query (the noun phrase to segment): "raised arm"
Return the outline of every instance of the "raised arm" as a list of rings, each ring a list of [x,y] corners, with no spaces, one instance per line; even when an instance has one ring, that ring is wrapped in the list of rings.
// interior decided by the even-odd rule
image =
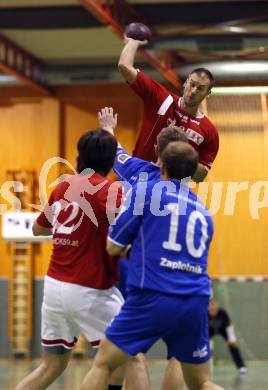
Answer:
[[[145,41],[147,40],[143,41],[135,40],[131,38],[125,37],[124,39],[125,45],[122,51],[119,59],[118,66],[119,71],[126,81],[130,83],[133,83],[136,79],[138,71],[135,69],[134,64],[136,53],[139,48],[140,47],[145,45],[149,42]]]
[[[118,176],[119,180],[129,181],[130,183],[132,176],[138,176],[140,172],[146,171],[147,162],[138,158],[133,157],[127,153],[119,143],[118,144],[117,153],[114,166],[114,171]],[[102,129],[106,130],[114,136],[114,131],[117,124],[117,114],[114,114],[112,107],[106,107],[101,109],[98,113],[99,125]]]

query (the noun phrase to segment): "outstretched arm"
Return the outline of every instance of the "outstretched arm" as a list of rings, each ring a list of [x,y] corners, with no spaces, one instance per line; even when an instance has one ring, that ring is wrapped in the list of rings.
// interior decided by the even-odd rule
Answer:
[[[143,160],[135,158],[128,154],[126,150],[124,150],[122,146],[118,143],[117,153],[114,166],[114,171],[118,176],[120,180],[130,181],[133,175],[138,176],[140,172],[144,171],[144,167],[148,163]],[[114,135],[114,131],[117,124],[117,114],[113,113],[113,107],[106,107],[102,108],[100,112],[98,112],[99,126],[105,130],[107,130],[110,134]]]
[[[118,66],[119,71],[126,81],[130,83],[133,83],[136,79],[138,71],[136,70],[134,66],[134,62],[137,50],[142,46],[146,45],[149,41],[141,41],[132,39],[125,36],[124,39],[125,45],[122,51],[119,59]]]

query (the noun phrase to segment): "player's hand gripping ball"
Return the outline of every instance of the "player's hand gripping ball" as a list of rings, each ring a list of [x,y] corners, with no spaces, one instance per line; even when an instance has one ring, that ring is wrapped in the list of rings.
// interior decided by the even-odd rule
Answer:
[[[126,27],[125,31],[125,35],[130,38],[137,40],[143,41],[145,40],[149,42],[150,41],[152,37],[152,33],[150,29],[145,25],[142,23],[134,22],[136,23],[131,23]]]

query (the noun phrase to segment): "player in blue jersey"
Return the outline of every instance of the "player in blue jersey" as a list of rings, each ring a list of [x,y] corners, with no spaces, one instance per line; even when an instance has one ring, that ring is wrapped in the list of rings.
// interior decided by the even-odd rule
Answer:
[[[146,161],[129,155],[125,149],[119,144],[117,149],[117,153],[114,166],[114,169],[119,179],[130,185],[125,187],[127,192],[128,187],[136,183],[145,179],[156,179],[160,180],[160,162],[158,158],[156,163]],[[128,364],[126,380],[125,384],[127,389],[135,389],[141,390],[150,388],[148,371],[145,358],[140,354]],[[186,134],[171,122],[170,126],[163,129],[157,138],[157,143],[155,146],[155,152],[158,157],[161,153],[170,142],[179,141],[188,142]],[[180,365],[172,358],[169,362],[163,384],[164,389],[172,384],[174,389],[179,390],[184,384]],[[98,114],[100,126],[113,134],[117,124],[117,114],[114,115],[112,108],[104,107]],[[120,280],[117,286],[125,299],[127,296],[127,287],[128,259],[119,259],[118,261]]]
[[[207,273],[208,252],[213,233],[213,223],[209,212],[198,198],[181,179],[192,176],[196,169],[198,161],[198,154],[191,146],[184,142],[171,142],[161,154],[160,165],[162,182],[156,179],[134,185],[126,198],[125,207],[119,215],[114,226],[110,229],[107,245],[108,252],[112,255],[120,254],[128,244],[132,245],[129,257],[129,268],[128,279],[129,293],[120,313],[108,328],[104,339],[94,361],[93,366],[83,382],[83,390],[106,390],[110,374],[119,366],[140,352],[146,352],[158,339],[163,339],[167,346],[169,358],[174,357],[181,361],[186,384],[190,390],[200,390],[221,389],[210,381],[210,369],[209,362],[210,356],[207,313],[210,290],[210,280]]]
[[[130,156],[125,149],[118,143],[117,153],[114,166],[114,169],[119,179],[125,183],[129,183],[130,186],[145,179],[156,179],[160,180],[160,161],[158,157],[156,163]],[[132,389],[146,389],[150,388],[148,371],[146,366],[144,357],[140,353],[128,366],[126,381],[126,387]],[[157,138],[155,149],[156,156],[160,155],[165,148],[170,142],[179,141],[188,142],[186,134],[171,122],[169,126],[161,131]],[[183,388],[184,382],[180,364],[173,358],[169,360],[162,386],[163,389],[175,390],[179,390]],[[112,108],[105,107],[98,113],[99,125],[114,135],[114,130],[117,124],[117,114],[114,115]],[[125,299],[127,296],[127,287],[128,259],[120,259],[118,261],[120,280],[117,286]]]
[[[118,144],[114,168],[113,168],[119,179],[125,183],[126,192],[129,187],[139,181],[155,179],[160,180],[160,163],[158,158],[156,163],[150,162],[139,158],[133,157],[127,153],[127,151],[119,144]],[[161,153],[170,142],[177,141],[188,142],[186,134],[176,126],[171,124],[169,127],[162,129],[157,138],[157,143],[155,146],[155,152],[158,157]],[[105,107],[98,113],[99,121],[99,125],[114,135],[114,130],[117,124],[117,114],[114,115],[112,108]],[[118,287],[125,298],[127,294],[126,284],[128,263],[127,259],[119,260],[120,280]]]

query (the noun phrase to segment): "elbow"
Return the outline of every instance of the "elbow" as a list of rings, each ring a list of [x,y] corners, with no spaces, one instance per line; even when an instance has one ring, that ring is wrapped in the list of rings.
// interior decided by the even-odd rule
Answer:
[[[106,249],[109,255],[111,256],[115,256],[115,251],[109,244],[108,242],[106,248]]]
[[[32,230],[33,236],[38,236],[42,235],[44,228],[43,228],[35,221],[32,227]]]
[[[110,251],[111,252],[110,242],[107,240],[106,243],[106,250],[109,255],[111,255]]]
[[[119,60],[118,67],[119,72],[123,75],[125,74],[125,72],[129,71],[129,68],[123,61]]]
[[[120,254],[121,250],[122,249],[112,243],[108,241],[107,240],[106,249],[107,251],[110,256],[116,256]]]
[[[195,174],[192,178],[193,181],[198,184],[199,183],[203,182],[205,180],[206,176],[207,175],[201,175],[203,176],[197,175]]]
[[[129,83],[131,84],[136,80],[137,74],[137,70],[131,65],[129,65],[125,63],[120,60],[118,64],[118,68],[120,73],[125,80]]]
[[[208,173],[208,170],[203,164],[199,163],[197,169],[192,178],[196,183],[199,183],[204,181]]]
[[[131,80],[131,81],[135,79],[136,70],[135,69],[132,65],[129,65],[124,62],[120,60],[119,59],[118,68],[118,69],[120,73],[127,81]]]
[[[34,224],[32,227],[32,230],[33,236],[38,236],[39,234],[38,229],[35,223]]]

